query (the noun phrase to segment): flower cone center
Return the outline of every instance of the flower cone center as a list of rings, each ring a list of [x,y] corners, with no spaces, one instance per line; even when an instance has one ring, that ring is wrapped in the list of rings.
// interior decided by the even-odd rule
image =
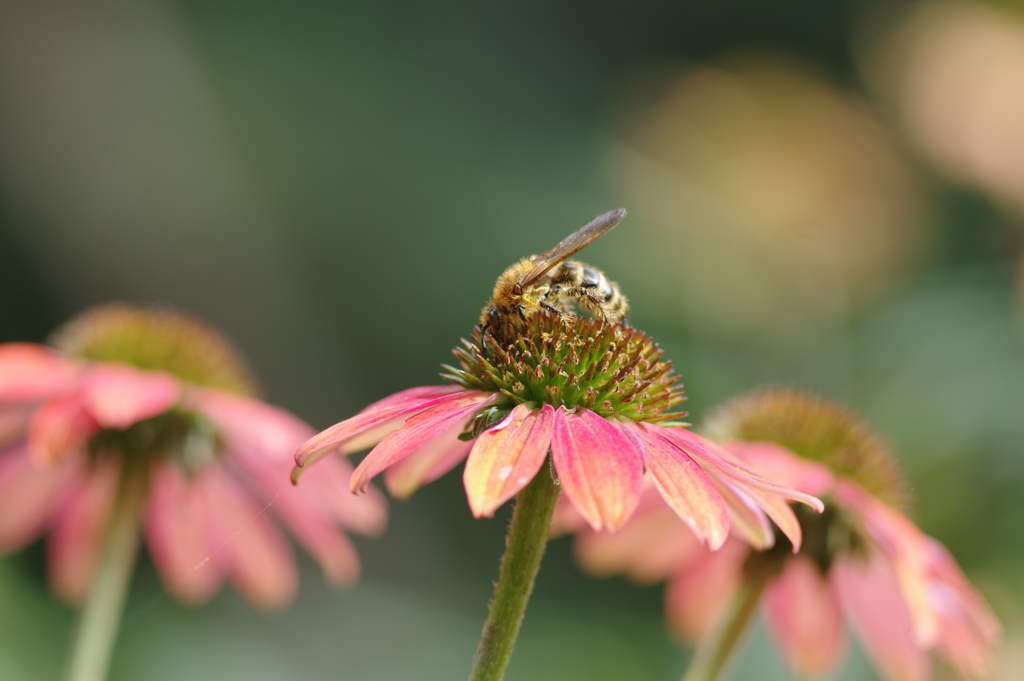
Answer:
[[[98,459],[109,456],[115,456],[149,461],[168,460],[174,461],[183,472],[196,472],[225,452],[212,424],[202,415],[186,412],[175,408],[152,418],[137,422],[123,430],[106,428],[99,431],[89,442],[89,450],[92,457]]]
[[[897,508],[906,504],[908,494],[906,485],[892,452],[877,434],[857,416],[845,408],[812,393],[788,389],[773,388],[754,392],[731,400],[711,415],[703,425],[703,434],[719,442],[741,441],[754,442],[773,442],[806,459],[819,462],[831,468],[836,474],[850,478],[872,495]]]
[[[132,306],[121,304],[110,304],[87,310],[58,330],[50,341],[57,349],[67,354],[91,361],[124,363],[144,370],[165,371],[188,383],[249,395],[256,394],[256,386],[239,352],[222,334],[196,318],[170,308]]]
[[[670,410],[686,398],[669,361],[662,360],[662,351],[652,339],[636,329],[584,317],[562,318],[552,314],[543,313],[530,316],[520,334],[504,345],[489,337],[483,337],[479,328],[454,351],[460,367],[446,367],[445,378],[466,388],[501,394],[505,399],[496,408],[503,412],[523,402],[546,403],[571,410],[582,407],[593,411],[603,417],[622,417],[640,421],[659,422],[686,416]]]

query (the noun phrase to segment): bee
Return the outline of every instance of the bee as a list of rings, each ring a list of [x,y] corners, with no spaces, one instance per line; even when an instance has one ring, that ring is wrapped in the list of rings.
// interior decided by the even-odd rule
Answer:
[[[627,213],[621,208],[596,217],[552,248],[540,255],[522,259],[505,270],[496,282],[491,300],[482,311],[480,321],[484,339],[489,335],[501,343],[507,343],[530,317],[544,311],[563,317],[572,315],[566,309],[574,305],[593,316],[600,316],[605,322],[624,322],[628,309],[627,300],[615,283],[606,278],[600,270],[577,261],[566,260],[571,256],[616,226]]]

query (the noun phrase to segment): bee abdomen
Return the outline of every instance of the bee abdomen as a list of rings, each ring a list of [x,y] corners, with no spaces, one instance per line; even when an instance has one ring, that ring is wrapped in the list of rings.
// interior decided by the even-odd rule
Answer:
[[[574,300],[584,309],[592,314],[599,315],[605,320],[613,323],[624,321],[629,305],[615,283],[610,281],[600,270],[575,261],[567,261],[551,274],[551,298],[566,298]]]
[[[582,280],[580,284],[582,288],[592,289],[596,294],[609,303],[617,291],[616,287],[600,272],[588,266],[581,267],[582,275]]]
[[[620,322],[625,323],[626,317],[628,313],[628,301],[618,288],[618,286],[605,280],[610,285],[611,293],[605,298],[605,302],[601,307],[602,312],[606,320],[612,322]]]

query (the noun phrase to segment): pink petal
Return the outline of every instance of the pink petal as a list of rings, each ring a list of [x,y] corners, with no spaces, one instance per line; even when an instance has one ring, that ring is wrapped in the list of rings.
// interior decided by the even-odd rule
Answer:
[[[250,452],[232,452],[232,460],[239,464],[263,490],[271,510],[282,520],[301,546],[317,560],[328,579],[337,585],[348,586],[357,580],[359,573],[359,561],[351,541],[335,527],[330,515],[326,514],[318,504],[319,498],[314,492],[289,484],[287,475],[288,461],[274,461]],[[383,503],[377,492],[366,497],[368,504],[381,507]]]
[[[4,508],[0,515],[0,553],[17,550],[31,542],[46,530],[51,518],[74,480],[77,467],[74,462],[59,466],[39,466],[29,456],[25,447],[16,447],[0,454],[0,498]]]
[[[549,536],[553,538],[576,532],[588,526],[587,522],[579,512],[567,498],[560,495],[557,501],[555,511],[551,523],[550,532]]]
[[[832,564],[830,578],[848,621],[860,640],[865,652],[887,681],[925,681],[931,677],[931,662],[926,651],[917,643],[910,616],[893,569],[883,559],[874,559],[867,563],[852,557],[841,557]]]
[[[682,522],[652,485],[646,486],[637,509],[627,524],[618,533],[596,532],[585,526],[577,535],[573,550],[581,565],[590,573],[600,576],[623,574],[640,583],[651,584],[663,581],[692,562],[704,556],[705,552],[697,538]]]
[[[175,377],[168,373],[160,371],[144,371],[125,365],[108,363],[97,365],[89,369],[84,382],[83,403],[88,412],[96,419],[100,426],[122,430],[139,421],[153,417],[166,411],[176,404],[181,394],[181,385]]]
[[[1002,635],[1002,626],[982,597],[969,583],[948,551],[938,542],[929,538],[928,562],[930,575],[928,590],[928,602],[940,621],[938,647],[942,655],[952,661],[964,678],[980,678],[988,675],[994,665],[993,655],[995,647]]]
[[[802,528],[792,509],[784,499],[748,486],[744,488],[745,493],[754,500],[757,504],[775,523],[791,542],[794,554],[798,553],[802,542]]]
[[[732,461],[733,457],[713,443],[683,428],[662,428],[666,434],[710,472],[739,488],[756,502],[789,538],[794,548],[794,553],[798,552],[801,541],[801,531],[799,523],[788,505],[787,500],[802,502],[821,512],[825,507],[819,499],[775,483]]]
[[[107,526],[117,489],[120,467],[113,459],[108,459],[92,471],[82,471],[74,489],[70,490],[47,544],[47,560],[49,577],[52,588],[61,599],[68,603],[77,605],[83,602],[88,592],[106,535]]]
[[[945,603],[936,603],[940,619],[940,632],[936,647],[937,651],[957,668],[963,678],[973,679],[987,677],[992,670],[994,664],[993,653],[993,643],[980,635],[955,599],[941,596],[941,588],[933,589],[933,595],[936,601],[945,600]]]
[[[861,527],[887,557],[895,572],[911,615],[919,645],[930,647],[936,642],[939,634],[938,620],[928,601],[927,587],[928,579],[928,538],[908,518],[869,494],[850,480],[843,479],[838,482],[834,495],[836,502],[850,511],[859,514]]]
[[[932,582],[939,581],[951,590],[975,624],[982,637],[994,642],[1002,636],[1002,626],[981,594],[970,584],[953,557],[943,545],[935,539],[927,537],[927,562]]]
[[[742,565],[749,555],[749,547],[735,540],[728,540],[719,551],[711,552],[705,551],[703,556],[679,572],[667,585],[665,594],[667,615],[671,629],[684,639],[694,639],[709,626],[721,608],[732,596],[741,578]]]
[[[298,587],[297,571],[290,546],[262,508],[223,471],[212,467],[205,485],[209,516],[218,523],[227,538],[223,550],[230,554],[229,578],[233,586],[252,603],[259,607],[269,609],[282,607],[293,599]]]
[[[385,483],[389,492],[397,498],[407,499],[421,486],[439,478],[465,459],[473,444],[459,440],[458,436],[463,432],[463,423],[456,423],[407,457],[388,468],[385,474]]]
[[[726,506],[730,521],[731,534],[741,539],[756,549],[764,550],[775,545],[775,538],[770,521],[754,500],[734,486],[728,483],[719,481],[717,486]]]
[[[561,406],[554,414],[551,448],[554,465],[566,495],[594,530],[608,529],[615,532],[624,525],[638,504],[643,484],[643,457],[638,445],[615,426],[593,412],[581,408],[574,414],[567,413]]]
[[[735,442],[725,446],[726,450],[733,453],[754,471],[766,478],[780,484],[810,495],[819,496],[828,493],[835,484],[835,476],[830,468],[818,462],[805,459],[773,442]]]
[[[639,437],[643,445],[646,466],[663,498],[699,539],[713,550],[720,548],[728,536],[730,524],[727,510],[721,495],[707,475],[689,456],[671,441],[662,436],[658,426],[623,425]]]
[[[456,385],[441,385],[439,386],[423,386],[407,389],[391,395],[372,403],[359,412],[365,414],[382,410],[382,409],[401,405],[418,403],[424,400],[431,400],[436,396],[451,395],[466,390]]]
[[[769,629],[789,666],[796,675],[806,678],[826,676],[837,667],[845,654],[845,640],[840,607],[828,583],[814,562],[804,556],[796,556],[786,561],[781,575],[767,586],[763,599]]]
[[[8,405],[0,404],[0,452],[9,445],[24,439],[34,407],[29,405]]]
[[[200,604],[209,600],[219,588],[230,565],[231,554],[223,550],[226,538],[215,517],[211,516],[204,489],[206,473],[197,474],[187,481],[173,464],[164,464],[153,473],[146,515],[145,526],[148,549],[167,589],[179,599],[194,604]]]
[[[495,510],[525,487],[544,465],[550,445],[554,409],[546,403],[539,411],[524,403],[515,407],[504,421],[482,433],[478,436],[467,461],[463,479],[473,517],[491,517]]]
[[[35,402],[60,396],[74,390],[82,368],[63,358],[60,354],[45,346],[27,343],[0,343],[0,402]]]
[[[409,416],[406,412],[400,415],[381,422],[377,425],[345,441],[337,450],[345,455],[371,448],[381,441],[389,433],[402,427]],[[397,406],[401,403],[415,401],[424,397],[428,398],[452,394],[463,390],[455,386],[428,386],[414,388],[394,394],[375,403],[362,410],[361,414],[384,407],[390,407]]]
[[[356,469],[350,482],[350,486],[353,491],[364,491],[372,478],[390,466],[405,458],[450,427],[469,418],[491,395],[476,391],[461,391],[452,395],[446,395],[444,401],[408,419],[404,427],[389,434],[366,456]]]
[[[377,535],[383,532],[387,523],[387,506],[383,495],[371,486],[366,495],[356,495],[349,488],[349,480],[354,467],[345,459],[337,456],[330,456],[322,459],[315,468],[308,470],[303,477],[302,494],[323,516],[332,520],[341,528],[366,535]]]
[[[50,464],[84,453],[86,443],[99,429],[99,425],[85,409],[80,396],[77,395],[44,403],[35,411],[29,424],[28,447],[30,454],[35,461],[41,464]]]
[[[430,386],[410,389],[391,396],[371,405],[355,416],[332,426],[311,438],[295,451],[295,465],[301,469],[313,463],[329,450],[342,445],[346,445],[355,438],[394,419],[425,410],[435,405],[452,399],[456,399],[468,393],[481,394],[475,391],[468,391],[448,386]]]
[[[291,461],[295,448],[308,439],[315,431],[310,426],[289,412],[250,397],[207,388],[190,387],[183,400],[184,407],[204,415],[214,423],[229,449],[240,448],[258,452],[267,457]]]

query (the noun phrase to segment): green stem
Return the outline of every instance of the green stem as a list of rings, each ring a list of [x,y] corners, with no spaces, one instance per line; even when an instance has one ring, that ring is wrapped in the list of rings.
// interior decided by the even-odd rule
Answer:
[[[488,617],[478,649],[470,681],[500,681],[509,660],[543,555],[558,494],[558,488],[548,471],[542,469],[518,495],[506,542],[506,547]]]
[[[132,465],[126,461],[122,473],[99,564],[74,633],[65,677],[66,681],[103,681],[106,677],[140,541],[139,523],[147,492],[148,470],[144,465]]]
[[[761,569],[751,570],[749,561],[743,579],[725,611],[701,637],[698,642],[682,681],[714,681],[722,670],[747,627],[756,609],[765,587],[773,574],[771,570]]]

